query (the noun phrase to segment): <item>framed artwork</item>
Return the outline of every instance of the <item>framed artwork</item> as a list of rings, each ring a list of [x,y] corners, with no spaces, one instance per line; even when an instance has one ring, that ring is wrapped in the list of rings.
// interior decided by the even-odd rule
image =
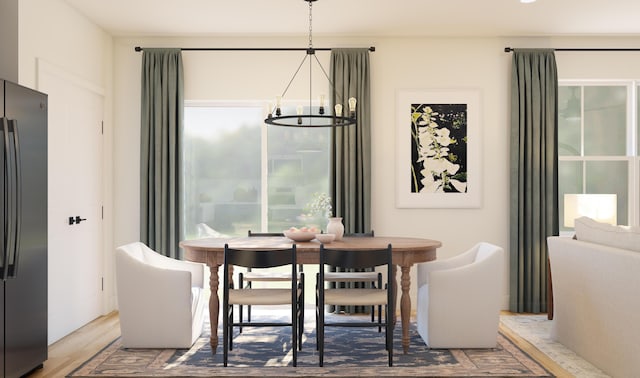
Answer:
[[[396,208],[476,208],[481,206],[482,195],[481,180],[481,144],[480,91],[472,89],[466,90],[422,90],[398,91],[396,95]]]

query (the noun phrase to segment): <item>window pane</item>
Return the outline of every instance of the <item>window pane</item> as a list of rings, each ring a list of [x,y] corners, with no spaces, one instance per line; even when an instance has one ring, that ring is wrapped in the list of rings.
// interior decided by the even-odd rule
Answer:
[[[205,223],[218,232],[231,235],[246,235],[247,229],[260,230],[261,148],[261,131],[263,115],[263,107],[186,107],[185,109],[185,126],[183,150],[183,224],[186,239],[197,237],[197,223]]]
[[[331,129],[326,127],[300,129],[293,127],[264,126],[264,110],[262,106],[250,106],[236,107],[211,105],[211,106],[185,106],[185,128],[183,150],[183,221],[185,237],[190,238],[198,237],[198,224],[203,223],[218,232],[229,235],[245,236],[249,229],[258,232],[280,232],[292,226],[300,227],[314,225],[324,229],[327,223],[325,214],[310,212],[310,202],[321,195],[328,196],[329,178],[329,145]],[[266,204],[261,200],[266,192]],[[262,141],[263,136],[267,138],[266,143]],[[261,151],[264,145],[268,151]]]
[[[579,156],[581,152],[581,89],[579,86],[561,86],[558,90],[558,106],[559,110],[558,125],[558,153],[562,156]]]
[[[617,224],[628,224],[628,213],[627,209],[628,199],[628,161],[588,161],[586,164],[586,193],[601,194],[617,194]]]
[[[568,194],[583,193],[583,162],[579,161],[560,161],[558,166],[559,172],[558,176],[559,180],[559,209],[560,231],[572,230],[572,228],[568,228],[564,226],[564,194]]]
[[[624,156],[626,153],[626,111],[627,91],[625,86],[585,86],[584,91],[584,152],[585,156],[609,156],[613,155]]]
[[[299,129],[294,127],[280,127],[268,126],[268,133],[268,228],[270,232],[280,232],[290,227],[315,226],[324,229],[327,223],[326,217],[322,214],[310,212],[310,202],[320,194],[328,194],[329,178],[329,141],[331,128],[324,127]]]

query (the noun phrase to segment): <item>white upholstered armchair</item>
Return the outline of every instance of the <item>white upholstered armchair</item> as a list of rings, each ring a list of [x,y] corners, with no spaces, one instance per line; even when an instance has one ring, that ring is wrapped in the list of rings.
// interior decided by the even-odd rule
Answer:
[[[139,241],[116,248],[116,269],[117,291],[122,345],[126,348],[189,348],[201,334],[205,317],[204,309],[208,302],[208,296],[204,289],[204,264],[178,260],[161,255]]]
[[[499,316],[504,288],[504,252],[502,248],[482,241],[466,252],[445,260],[422,263],[418,265],[418,282],[417,325],[419,334],[430,348],[494,348],[497,343]]]

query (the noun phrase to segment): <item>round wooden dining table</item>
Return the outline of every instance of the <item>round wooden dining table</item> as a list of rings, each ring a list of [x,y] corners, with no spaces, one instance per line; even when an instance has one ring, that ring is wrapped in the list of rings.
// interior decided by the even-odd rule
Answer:
[[[376,237],[345,237],[326,245],[327,248],[354,250],[369,250],[386,248],[388,244],[392,244],[392,258],[395,270],[398,265],[401,269],[401,276],[400,285],[401,291],[400,310],[402,326],[402,344],[404,353],[408,352],[410,343],[409,332],[411,308],[410,289],[411,282],[410,277],[411,266],[416,263],[431,261],[436,259],[436,249],[442,246],[440,241],[420,238],[375,236]],[[218,297],[218,290],[219,282],[218,269],[224,262],[224,245],[228,244],[230,248],[259,250],[264,249],[289,248],[294,242],[286,237],[236,237],[234,238],[206,238],[181,241],[180,246],[185,250],[185,258],[190,261],[204,263],[210,268],[210,289],[211,293],[209,307],[211,330],[211,336],[210,343],[214,354],[218,344],[218,321],[220,301]],[[315,239],[308,242],[295,242],[297,250],[297,264],[319,264],[319,257],[320,243]],[[394,282],[394,291],[397,291],[398,283]]]

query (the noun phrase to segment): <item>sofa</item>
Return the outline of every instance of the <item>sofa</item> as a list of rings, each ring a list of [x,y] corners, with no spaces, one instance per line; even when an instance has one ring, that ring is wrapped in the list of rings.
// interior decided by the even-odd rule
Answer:
[[[617,226],[597,222],[590,218],[582,217],[575,220],[575,238],[555,236],[547,238],[552,283],[554,312],[551,330],[551,337],[612,377],[632,377],[640,375],[640,228]]]

